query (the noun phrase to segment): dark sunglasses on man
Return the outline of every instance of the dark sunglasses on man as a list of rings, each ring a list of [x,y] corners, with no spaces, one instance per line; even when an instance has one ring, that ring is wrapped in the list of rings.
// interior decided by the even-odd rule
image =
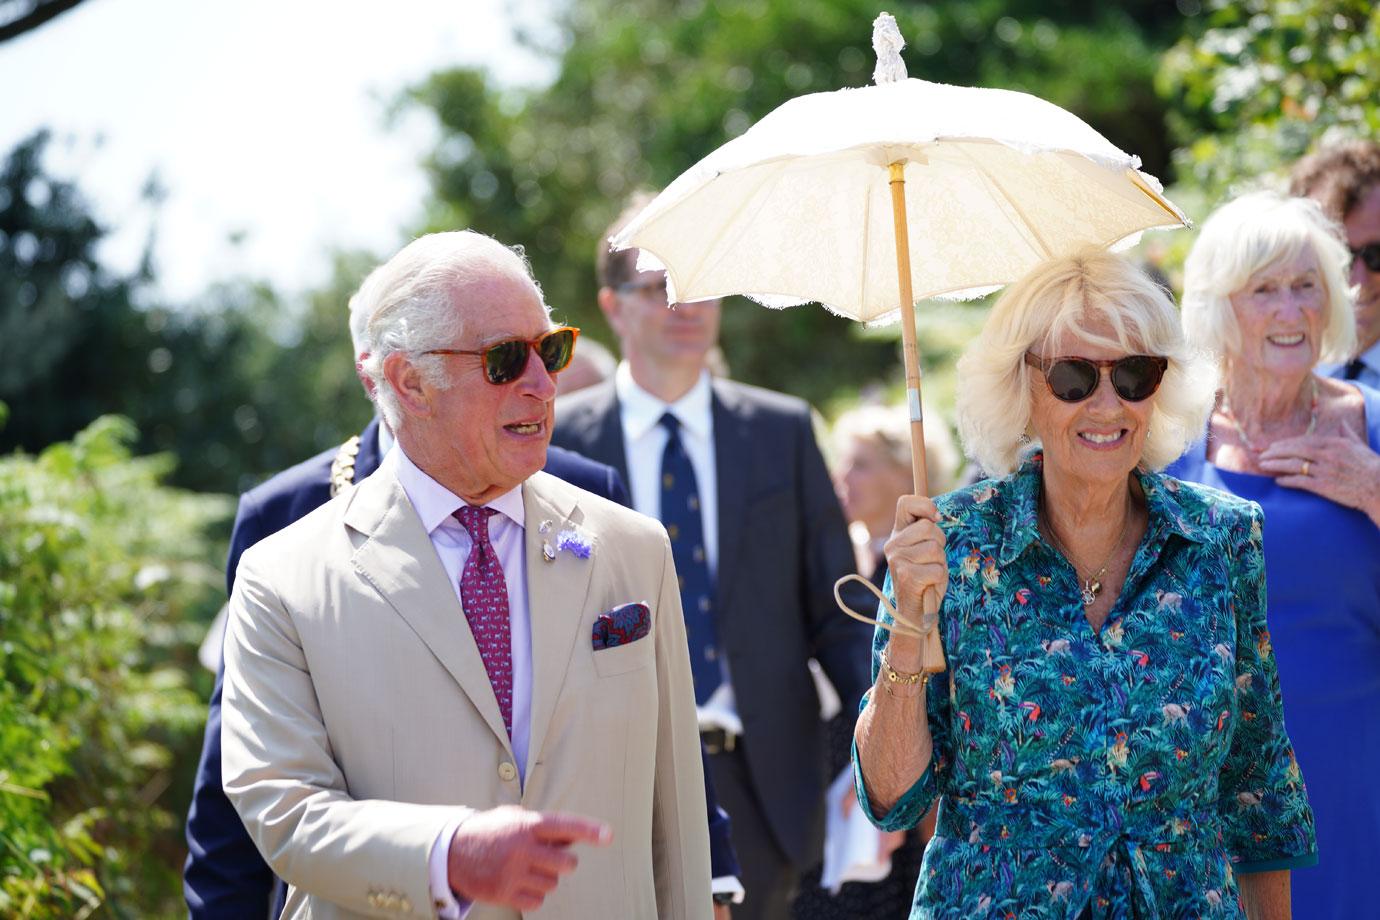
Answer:
[[[1371,273],[1380,273],[1380,242],[1371,242],[1359,248],[1352,248],[1348,247],[1353,261],[1358,257]]]
[[[481,356],[487,382],[496,385],[506,384],[520,377],[527,364],[530,351],[535,350],[548,374],[554,374],[566,369],[572,358],[580,330],[576,327],[560,326],[533,340],[513,339],[492,344],[481,350],[435,349],[421,352],[426,355],[474,355]]]
[[[1024,354],[1025,363],[1041,370],[1052,394],[1061,401],[1075,403],[1090,398],[1100,383],[1102,369],[1108,369],[1110,382],[1118,396],[1127,402],[1138,402],[1148,398],[1157,391],[1168,365],[1168,359],[1160,356],[1142,355],[1130,355],[1117,359],[1097,360],[1074,356],[1047,358],[1028,352]]]

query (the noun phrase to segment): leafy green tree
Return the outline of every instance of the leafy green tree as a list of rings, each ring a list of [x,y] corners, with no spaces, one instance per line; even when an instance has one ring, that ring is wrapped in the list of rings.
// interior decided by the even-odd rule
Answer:
[[[149,259],[131,276],[119,276],[100,264],[96,250],[107,234],[74,184],[46,173],[42,161],[51,136],[40,131],[13,150],[0,168],[0,397],[14,407],[9,426],[0,431],[0,451],[20,448],[32,452],[69,437],[102,414],[117,413],[133,419],[141,433],[140,450],[171,452],[181,461],[172,475],[176,485],[199,490],[237,491],[358,431],[371,412],[353,375],[346,319],[348,298],[374,261],[364,253],[338,253],[329,282],[303,297],[289,297],[258,281],[239,279],[217,285],[195,302],[177,307],[157,302],[152,293],[155,268]]]
[[[157,310],[161,338],[156,380],[138,404],[119,404],[149,428],[141,447],[178,455],[182,465],[173,482],[192,489],[237,492],[360,431],[373,411],[355,375],[348,329],[348,299],[377,260],[365,253],[337,253],[329,280],[321,287],[300,296],[287,296],[265,283],[240,278],[217,285],[195,303],[177,310]]]
[[[877,4],[854,0],[569,0],[551,33],[528,37],[559,62],[554,83],[534,90],[499,91],[482,72],[459,68],[435,73],[411,92],[411,98],[436,114],[442,137],[427,161],[435,193],[430,229],[470,226],[526,246],[553,305],[564,317],[607,339],[610,335],[594,304],[593,252],[602,232],[631,190],[662,185],[793,95],[869,83],[874,60],[869,38]],[[1157,2],[1045,4],[1031,0],[945,0],[897,8],[911,75],[939,81],[1006,86],[1032,91],[1085,116],[1115,142],[1141,155],[1153,172],[1165,165],[1164,112],[1152,85],[1156,55],[1176,39],[1182,18],[1172,5]],[[895,344],[818,310],[800,309],[781,315],[733,302],[724,313],[724,345],[734,376],[822,400],[844,387],[888,375],[895,369]]]
[[[18,454],[0,459],[0,678],[0,917],[28,918],[117,917],[172,917],[181,912],[179,877],[183,850],[180,831],[204,720],[203,696],[188,686],[203,625],[221,601],[219,554],[206,537],[210,524],[223,522],[231,510],[227,499],[178,492],[160,484],[172,466],[168,456],[131,458],[135,432],[127,421],[107,416],[96,421],[73,440],[52,445],[35,457]]]
[[[1336,136],[1380,137],[1380,7],[1368,0],[1209,0],[1203,21],[1166,54],[1156,82],[1169,107],[1174,140],[1180,145],[1174,156],[1181,183],[1209,208],[1243,184],[1278,176],[1317,143]]]

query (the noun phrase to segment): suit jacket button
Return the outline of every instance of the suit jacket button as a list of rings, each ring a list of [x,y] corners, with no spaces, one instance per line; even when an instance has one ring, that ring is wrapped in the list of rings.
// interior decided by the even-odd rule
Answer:
[[[400,900],[398,908],[402,914],[410,914],[412,910],[412,905],[409,898],[405,895],[403,895]]]
[[[517,778],[517,772],[516,767],[511,763],[506,761],[501,763],[498,768],[498,774],[501,780],[505,782],[511,782]]]
[[[384,898],[384,908],[391,911],[397,911],[399,907],[399,896],[395,893],[390,893]]]
[[[368,894],[366,899],[369,906],[373,908],[377,908],[380,906],[379,901],[379,894],[375,891],[371,890]]]

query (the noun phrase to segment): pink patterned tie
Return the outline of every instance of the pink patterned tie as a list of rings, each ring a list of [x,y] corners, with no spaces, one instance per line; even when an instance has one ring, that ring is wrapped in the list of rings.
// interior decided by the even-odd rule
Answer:
[[[497,700],[508,735],[512,736],[512,705],[513,685],[508,594],[503,569],[489,538],[488,520],[495,512],[492,508],[466,505],[455,512],[454,516],[470,534],[473,544],[460,579],[461,603]]]

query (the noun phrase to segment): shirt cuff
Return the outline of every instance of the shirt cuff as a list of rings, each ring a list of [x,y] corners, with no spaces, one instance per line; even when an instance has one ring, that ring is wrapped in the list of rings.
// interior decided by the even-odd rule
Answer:
[[[741,904],[745,897],[745,891],[739,879],[735,876],[714,877],[711,886],[711,894],[732,894],[732,904]]]
[[[465,818],[461,817],[445,826],[434,841],[430,852],[429,863],[430,892],[435,909],[440,920],[461,920],[468,913],[472,902],[457,899],[450,887],[448,877],[448,855],[450,842]]]

